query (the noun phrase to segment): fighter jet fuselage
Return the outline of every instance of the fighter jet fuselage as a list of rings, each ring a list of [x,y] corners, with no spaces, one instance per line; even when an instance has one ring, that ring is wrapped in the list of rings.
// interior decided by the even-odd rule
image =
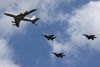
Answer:
[[[61,59],[64,55],[65,57],[64,53],[53,53],[57,58],[61,57]]]
[[[54,40],[56,37],[53,35],[42,35],[46,38],[48,39],[46,40]]]
[[[89,41],[90,39],[93,40],[97,37],[94,35],[90,35],[82,34],[87,37]]]

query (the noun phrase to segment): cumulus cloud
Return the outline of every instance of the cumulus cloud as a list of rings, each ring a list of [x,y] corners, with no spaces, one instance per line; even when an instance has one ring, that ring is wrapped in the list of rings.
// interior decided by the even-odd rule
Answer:
[[[67,55],[67,59],[69,58],[68,56],[71,55],[72,55],[77,58],[79,57],[80,50],[79,52],[77,48],[79,47],[83,49],[90,48],[90,49],[94,49],[98,51],[100,51],[100,1],[90,1],[90,2],[84,5],[79,8],[75,9],[72,14],[70,14],[68,18],[67,18],[69,26],[70,27],[68,27],[65,29],[66,37],[64,38],[68,39],[70,40],[68,40],[63,43],[62,43],[58,41],[54,41],[53,43],[49,43],[53,50],[51,51],[59,52],[57,51],[61,52],[61,51],[65,52],[66,56]],[[97,36],[97,39],[93,40],[94,41],[90,40],[86,40],[88,39],[86,38],[81,34],[93,34]],[[61,34],[62,36],[62,33],[58,33]],[[75,57],[74,59],[76,60]]]
[[[5,0],[0,4],[1,8],[2,7],[7,11],[9,10],[11,12],[15,12],[13,13],[19,12],[17,13],[22,12],[23,12],[23,11],[35,8],[38,8],[39,10],[38,16],[41,17],[41,21],[44,22],[49,22],[47,21],[54,23],[52,22],[59,21],[66,21],[66,23],[68,19],[68,24],[70,25],[69,28],[65,29],[66,34],[70,36],[68,38],[69,40],[63,43],[59,42],[60,41],[49,42],[49,43],[52,48],[54,52],[60,52],[64,51],[68,58],[68,55],[75,55],[73,56],[77,57],[78,53],[77,47],[87,47],[87,43],[89,46],[88,48],[92,48],[96,50],[100,51],[100,45],[99,47],[100,39],[100,33],[99,35],[100,31],[100,22],[99,24],[100,20],[99,18],[100,16],[100,1],[91,1],[85,5],[83,5],[83,6],[79,8],[74,10],[73,12],[74,13],[70,15],[66,14],[63,14],[63,12],[56,13],[56,9],[59,5],[61,1],[53,0],[34,0],[34,3],[33,0],[27,0],[29,1],[21,0],[20,1],[19,3],[17,0],[9,0],[8,4],[6,1],[7,4],[5,4]],[[8,20],[12,20],[12,19],[5,16],[3,16],[0,18],[2,22],[1,21],[0,28],[1,32],[0,30],[0,35],[2,35],[2,38],[6,37],[9,33],[12,37],[13,33],[17,32],[16,31],[16,27],[15,29],[11,24],[7,23],[11,21]],[[93,41],[89,41],[83,36],[82,35],[83,33],[90,34],[95,34],[97,37],[97,39]],[[9,59],[9,56],[11,55],[7,55],[8,59],[6,60],[2,59],[4,60],[1,60],[8,63],[4,65],[12,66],[14,65],[16,67],[18,66],[15,64],[14,64],[13,60]],[[20,27],[23,29],[28,24],[24,23],[23,22],[23,26]],[[61,0],[67,3],[74,0]],[[66,62],[71,63],[70,61],[66,61]],[[67,37],[66,35],[65,40]],[[3,63],[0,62],[2,65]],[[61,35],[63,34],[61,33],[60,33]],[[6,41],[8,42],[7,39]],[[10,50],[9,52],[11,52]],[[6,50],[5,51],[6,53]]]
[[[41,17],[41,21],[44,22],[48,22],[49,20],[49,24],[51,21],[52,23],[56,21],[61,21],[65,20],[68,16],[67,14],[63,14],[61,11],[59,14],[54,14],[57,12],[55,12],[57,7],[59,6],[60,2],[64,1],[64,2],[68,3],[74,0],[64,0],[60,1],[54,0],[56,1],[52,0],[42,0],[44,1],[38,0],[33,0],[35,1],[31,0],[27,1],[23,0],[18,1],[16,0],[8,0],[7,2],[4,0],[0,2],[0,5],[2,9],[0,10],[4,10],[4,11],[0,13],[1,14],[0,19],[1,21],[0,26],[1,24],[0,29],[1,30],[0,33],[1,37],[8,37],[8,35],[11,35],[12,37],[13,33],[17,32],[15,31],[19,32],[17,31],[22,31],[24,28],[24,32],[27,25],[27,23],[22,22],[20,25],[20,29],[17,28],[13,26],[11,22],[13,19],[14,18],[11,18],[7,16],[6,16],[2,13],[7,12],[17,13],[18,14],[20,12],[24,12],[24,11],[36,8],[38,9],[37,12],[38,12],[38,16]]]
[[[12,60],[13,55],[12,57],[13,53],[13,48],[10,47],[12,46],[8,46],[9,44],[8,42],[10,38],[11,37],[16,34],[20,33],[21,32],[22,34],[24,29],[24,32],[27,25],[27,23],[23,23],[23,21],[20,25],[20,29],[17,28],[13,26],[10,20],[13,20],[13,18],[8,17],[3,14],[3,13],[7,11],[7,12],[11,12],[15,13],[24,12],[24,11],[36,8],[38,9],[37,13],[38,11],[38,16],[41,17],[41,21],[44,22],[48,22],[46,21],[52,22],[52,20],[57,21],[61,21],[65,19],[67,19],[65,18],[69,15],[65,15],[62,13],[57,14],[59,15],[54,14],[57,12],[55,12],[55,8],[59,6],[57,5],[59,5],[61,1],[53,0],[41,0],[43,1],[39,0],[33,0],[35,1],[31,0],[25,0],[27,1],[23,0],[19,0],[21,1],[15,0],[9,0],[5,1],[7,0],[4,0],[0,1],[0,6],[1,10],[0,8],[1,13],[0,14],[1,14],[0,17],[1,22],[0,25],[0,67],[21,67],[17,64],[15,64],[13,58]],[[72,1],[74,0],[61,0],[67,3],[71,2]],[[59,45],[60,47],[60,44]]]
[[[71,34],[71,41],[75,42],[75,44],[76,42],[78,46],[85,45],[88,43],[89,45],[90,43],[90,47],[95,48],[97,50],[99,50],[100,48],[99,44],[100,42],[99,43],[100,37],[99,39],[100,35],[100,18],[99,20],[100,14],[99,16],[100,12],[99,14],[100,8],[100,1],[97,1],[95,2],[92,1],[90,2],[81,8],[75,11],[75,14],[71,16],[71,18],[69,20],[70,27],[67,31],[67,33]],[[82,34],[84,33],[87,34],[95,34],[97,37],[97,39],[93,41],[87,41],[87,39],[83,38]]]
[[[12,58],[13,54],[12,56],[13,52],[11,47],[9,47],[9,45],[5,39],[0,39],[0,67],[21,67],[13,62],[15,61],[12,61]]]
[[[20,67],[20,65],[16,64],[15,63],[13,58],[12,60],[13,56],[14,52],[13,54],[13,48],[10,46],[8,42],[11,36],[12,37],[14,34],[15,36],[15,32],[17,34],[23,31],[21,30],[26,28],[25,27],[26,24],[21,25],[20,29],[17,28],[12,25],[11,21],[8,20],[13,20],[13,19],[4,15],[3,13],[7,11],[15,12],[19,11],[16,9],[21,9],[21,6],[16,7],[18,4],[19,3],[15,0],[10,0],[6,2],[5,0],[1,1],[0,4],[1,10],[5,10],[4,11],[0,13],[1,14],[0,17],[1,22],[0,25],[0,67]]]

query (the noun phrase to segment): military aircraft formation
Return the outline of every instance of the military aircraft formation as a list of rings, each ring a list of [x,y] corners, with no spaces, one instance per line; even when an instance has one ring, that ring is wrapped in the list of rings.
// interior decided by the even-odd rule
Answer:
[[[10,21],[12,22],[14,26],[19,27],[21,21],[27,21],[31,22],[36,25],[37,25],[36,22],[37,21],[41,18],[35,17],[29,18],[25,18],[26,16],[33,12],[37,10],[38,9],[32,9],[34,10],[27,11],[23,13],[21,13],[17,15],[9,13],[5,12],[7,13],[3,13],[6,15],[14,18],[14,21]],[[53,40],[57,37],[54,35],[50,35],[45,34],[41,35],[43,36],[48,40],[54,41]],[[57,58],[61,58],[65,56],[65,54],[61,52],[57,53],[58,52],[52,52],[52,54],[54,54]],[[89,40],[92,39],[90,40],[95,40],[93,39],[98,38],[94,35],[81,34],[84,36]]]

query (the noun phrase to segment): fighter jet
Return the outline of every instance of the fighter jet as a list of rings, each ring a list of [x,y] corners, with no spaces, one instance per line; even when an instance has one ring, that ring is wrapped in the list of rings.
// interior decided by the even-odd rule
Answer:
[[[84,37],[85,35],[88,39],[89,41],[90,39],[93,40],[97,37],[95,35],[91,35],[83,34]]]
[[[65,57],[64,53],[53,53],[55,52],[51,53],[54,54],[58,59],[59,57],[63,58],[64,55]]]
[[[53,41],[56,37],[53,35],[41,35],[43,36],[48,40],[52,40]]]
[[[36,22],[37,21],[41,18],[37,18],[34,16],[31,18],[26,18],[22,19],[25,21],[29,21],[36,25],[37,25]]]
[[[13,19],[16,20],[11,22],[15,24],[12,25],[16,25],[14,26],[19,27],[20,21],[24,19],[24,17],[33,12],[37,10],[36,9],[32,9],[34,10],[27,11],[23,13],[21,13],[17,15],[16,15],[9,13],[4,13],[5,15],[15,18]]]

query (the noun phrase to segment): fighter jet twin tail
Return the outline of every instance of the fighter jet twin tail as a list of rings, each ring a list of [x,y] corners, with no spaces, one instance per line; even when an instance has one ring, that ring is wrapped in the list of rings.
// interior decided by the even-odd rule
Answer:
[[[19,27],[20,22],[21,20],[25,21],[29,21],[33,23],[34,25],[36,21],[40,19],[41,18],[30,18],[32,19],[25,18],[26,16],[35,11],[36,11],[36,9],[32,9],[34,10],[27,11],[23,13],[21,13],[17,15],[16,15],[9,13],[3,13],[6,15],[14,18],[14,21],[11,22],[15,24],[12,25],[16,25],[14,26]]]

